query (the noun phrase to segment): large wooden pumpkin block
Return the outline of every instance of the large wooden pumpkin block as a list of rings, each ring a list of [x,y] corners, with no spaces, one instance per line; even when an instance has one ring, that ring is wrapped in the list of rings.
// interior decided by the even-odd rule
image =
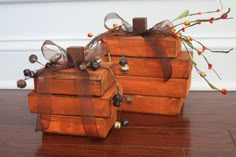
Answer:
[[[52,115],[51,117],[51,121],[48,129],[42,130],[45,132],[58,134],[73,135],[83,136],[87,136],[83,126],[83,121],[81,117],[79,116],[66,116]],[[117,119],[117,113],[114,111],[111,118],[97,118],[93,117],[95,121],[95,125],[96,125],[99,137],[104,138],[105,138],[110,130],[113,126]]]
[[[158,48],[159,52],[160,51],[157,56],[156,52],[153,52],[151,47],[150,46],[147,41],[146,41],[140,36],[134,36],[130,37],[111,37],[107,38],[107,42],[106,45],[109,49],[112,55],[121,56],[125,56],[144,57],[150,57],[169,58],[176,58],[181,50],[181,41],[171,36],[156,36],[155,43]],[[163,51],[167,55],[161,55]]]
[[[128,60],[129,70],[125,75],[120,69],[121,67],[119,64],[120,56],[113,56],[111,57],[112,61],[116,64],[112,67],[112,69],[116,75],[130,76],[134,76],[149,77],[163,78],[163,74],[161,65],[159,61],[160,60],[167,60],[165,59],[150,58],[132,57],[127,57]],[[172,74],[171,78],[176,78],[187,79],[191,73],[192,65],[191,61],[189,59],[189,54],[186,52],[182,51],[175,59],[169,59],[170,62],[172,66]],[[108,57],[105,57],[104,60],[108,62]]]
[[[48,78],[40,77],[35,78],[35,89],[36,93],[55,94],[76,95],[87,95],[88,93],[87,93],[82,90],[80,90],[80,86],[79,81],[75,80],[80,80],[89,79],[82,76],[78,75],[76,69],[72,68],[68,68],[70,69],[66,69],[54,72],[47,77]],[[88,94],[90,94],[94,96],[102,96],[107,90],[109,88],[114,84],[114,81],[110,72],[105,68],[100,68],[95,71],[88,69],[89,76],[90,76],[89,80],[91,91],[92,92]],[[41,84],[43,84],[43,87],[48,87],[46,88],[37,88],[37,82],[41,80]],[[113,64],[109,63],[104,63],[105,66],[110,66]]]
[[[124,97],[129,99],[133,101],[131,103],[125,100],[124,100],[122,105],[120,109],[122,111],[132,112],[143,113],[157,114],[168,115],[178,115],[180,112],[182,108],[184,100],[184,98],[166,97],[149,96],[133,95],[125,95]]]
[[[116,87],[114,84],[113,87],[107,90],[103,96],[99,97],[88,97],[80,96],[60,95],[40,94],[38,94],[33,91],[28,95],[28,101],[30,112],[35,113],[39,112],[38,111],[38,102],[43,103],[44,107],[51,109],[51,114],[53,115],[57,115],[78,116],[85,116],[106,117],[111,117],[112,113],[112,108],[114,108],[112,104],[112,98],[113,96],[116,92]],[[89,114],[93,114],[91,115],[85,115],[87,114],[80,110],[82,109],[81,105],[88,105],[86,104],[81,104],[82,101],[83,103],[83,99],[92,99],[88,101],[90,102],[91,101],[93,109],[93,111]]]

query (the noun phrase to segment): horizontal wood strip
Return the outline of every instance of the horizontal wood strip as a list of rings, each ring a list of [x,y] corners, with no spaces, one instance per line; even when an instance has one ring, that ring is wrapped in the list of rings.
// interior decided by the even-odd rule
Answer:
[[[81,80],[88,79],[88,78],[81,78],[74,73],[66,73],[69,71],[74,71],[74,69],[70,69],[60,71],[62,73],[58,72],[54,75],[52,73],[53,77],[49,77],[41,79],[42,78],[35,78],[35,89],[36,93],[47,94],[56,94],[77,95],[85,95],[102,96],[114,83],[114,81],[111,74],[107,69],[101,68],[99,70],[95,71],[90,71],[89,73],[91,77],[90,78],[92,80],[89,80],[91,94],[86,91],[85,91],[79,89],[83,87],[83,84],[79,84],[80,82],[81,81],[76,81],[76,79],[83,79]],[[37,82],[40,81],[40,88],[37,88]]]
[[[102,138],[105,138],[108,133],[113,126],[115,122],[117,119],[117,113],[115,109],[113,109],[112,112],[112,116],[109,118],[103,118],[91,117],[71,116],[63,116],[51,115],[51,119],[50,123],[49,128],[48,128],[42,131],[46,132],[58,134],[72,135],[83,136],[87,136],[83,125],[87,125],[83,123],[83,118],[93,119],[94,123],[93,125],[96,125],[98,136]],[[42,122],[44,121],[39,120]],[[88,124],[91,125],[93,124]]]
[[[159,51],[163,51],[166,55],[160,55],[163,53],[156,54],[156,52],[153,52],[149,44],[143,38],[139,36],[134,36],[136,37],[115,37],[107,38],[107,42],[106,45],[109,49],[112,55],[127,56],[149,57],[157,57],[163,58],[161,57],[173,58],[177,57],[179,53],[181,50],[181,41],[173,37],[157,37],[155,43]]]
[[[142,113],[160,114],[163,115],[177,115],[180,113],[184,100],[184,98],[158,97],[154,96],[150,96],[130,95],[124,95],[124,100],[120,108],[121,111],[124,111]],[[131,103],[126,100],[131,99],[132,102]]]
[[[163,79],[159,78],[136,77],[131,76],[117,76],[117,78],[118,82],[122,85],[124,92],[124,94],[138,95],[157,96],[176,97],[181,97],[183,98],[187,97],[189,90],[191,80],[191,76],[189,79],[171,79],[166,82],[163,81]]]
[[[40,105],[42,105],[46,107],[47,108],[51,108],[51,114],[55,115],[59,115],[80,116],[85,116],[106,117],[111,117],[111,111],[113,107],[112,102],[112,98],[116,91],[117,90],[115,85],[106,91],[106,92],[103,96],[99,97],[89,97],[91,98],[80,96],[82,97],[76,96],[60,95],[40,94],[36,94],[35,92],[31,92],[28,97],[29,97],[29,107],[31,112],[33,113],[37,113],[38,105],[38,103],[44,103]],[[85,115],[85,113],[81,112],[81,105],[87,105],[82,103],[86,101],[84,101],[81,99],[91,99],[91,102],[93,106],[93,112],[90,113],[94,115]],[[40,101],[37,100],[40,99]]]
[[[111,56],[111,59],[115,64],[112,68],[114,72],[116,75],[133,76],[150,77],[163,78],[163,75],[162,68],[158,59],[156,58],[150,58],[132,57],[127,57],[128,61],[129,69],[128,73],[124,74],[122,72],[120,69],[121,67],[119,64],[120,57],[116,56]],[[171,78],[182,78],[187,79],[191,73],[192,68],[192,64],[190,60],[189,59],[189,55],[188,53],[183,51],[184,52],[180,52],[180,53],[176,59],[169,59],[170,62],[172,67],[172,74]],[[105,56],[103,60],[108,62],[108,57]],[[162,60],[168,60],[166,59],[159,59]]]

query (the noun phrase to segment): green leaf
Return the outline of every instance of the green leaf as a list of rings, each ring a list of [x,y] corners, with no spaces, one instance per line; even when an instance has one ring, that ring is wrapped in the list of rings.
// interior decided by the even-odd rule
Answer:
[[[184,18],[185,17],[189,15],[189,10],[185,10],[185,11],[178,16],[178,17],[173,20],[173,21]]]

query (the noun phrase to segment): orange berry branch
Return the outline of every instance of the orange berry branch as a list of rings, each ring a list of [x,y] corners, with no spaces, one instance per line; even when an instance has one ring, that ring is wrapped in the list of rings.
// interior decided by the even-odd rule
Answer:
[[[219,89],[208,80],[206,76],[207,76],[206,73],[201,70],[197,67],[197,63],[195,62],[193,57],[189,50],[188,51],[188,47],[192,49],[198,53],[198,55],[203,57],[207,64],[209,70],[211,70],[217,75],[219,79],[221,79],[220,77],[213,67],[213,64],[209,62],[205,55],[203,53],[207,50],[211,52],[218,53],[228,53],[234,49],[231,49],[227,51],[217,51],[209,49],[209,48],[200,42],[190,36],[185,36],[181,34],[181,32],[185,32],[186,29],[193,26],[198,25],[204,22],[214,23],[214,21],[216,21],[224,19],[231,19],[233,18],[227,16],[230,12],[230,7],[227,12],[223,13],[221,16],[217,17],[213,17],[206,19],[199,19],[191,21],[187,20],[186,20],[183,22],[173,26],[169,28],[171,33],[172,33],[176,36],[175,37],[179,38],[182,42],[189,55],[190,58],[196,70],[199,74],[206,82],[212,89],[220,91],[223,94],[227,94],[227,92],[228,92],[226,88]],[[200,12],[189,14],[189,11],[187,10],[181,14],[175,19],[173,21],[181,19],[186,17],[191,16],[220,12],[220,9],[216,9],[215,11],[201,12]],[[197,49],[194,45],[195,42],[203,48],[201,50]],[[176,32],[176,30],[178,26],[182,26],[183,27]]]

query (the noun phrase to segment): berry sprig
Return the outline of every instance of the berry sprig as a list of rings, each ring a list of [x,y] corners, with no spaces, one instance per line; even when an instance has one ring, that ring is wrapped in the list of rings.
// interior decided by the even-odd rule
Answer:
[[[196,25],[199,25],[203,23],[207,23],[208,22],[212,24],[213,24],[215,20],[216,21],[224,19],[232,19],[232,17],[228,17],[228,15],[230,12],[230,7],[227,12],[223,13],[221,16],[208,18],[206,19],[200,19],[189,21],[190,20],[186,20],[183,22],[175,25],[171,28],[177,28],[179,26],[184,26],[178,30],[177,33],[183,31],[181,32],[185,32],[186,29],[192,27]],[[189,16],[199,15],[203,14],[203,13],[206,14],[214,13],[219,12],[218,9],[216,11],[204,12],[200,12],[191,14],[186,14],[180,18],[177,19],[181,19]],[[198,14],[200,13],[201,13],[202,14]]]
[[[217,8],[217,9],[213,11],[199,12],[189,14],[188,16],[202,15],[205,14],[216,13],[221,11],[221,9]],[[187,16],[186,15],[186,17],[187,17]]]
[[[224,93],[224,95],[228,93],[227,89],[225,88],[220,89],[218,88],[208,80],[206,76],[207,76],[205,72],[204,72],[198,68],[197,64],[193,58],[193,57],[189,50],[188,49],[187,45],[191,48],[195,50],[196,50],[196,48],[192,46],[192,43],[187,41],[188,40],[182,39],[182,42],[185,48],[189,55],[191,62],[192,62],[194,67],[198,73],[205,81],[209,86],[210,87],[215,90],[220,91],[223,95]],[[214,66],[210,63],[209,62],[205,56],[201,53],[201,54],[204,58],[208,65],[208,69],[211,70],[213,70],[216,75],[221,79],[217,72],[211,67]],[[205,50],[205,48],[202,49]]]
[[[231,19],[233,18],[227,16],[230,12],[230,7],[226,12],[221,15],[217,17],[213,17],[206,19],[200,19],[189,21],[190,20],[185,20],[185,21],[168,28],[170,33],[171,34],[182,41],[182,43],[187,51],[192,62],[194,67],[199,74],[207,83],[212,89],[220,91],[223,94],[227,94],[227,89],[225,88],[220,89],[218,88],[209,81],[206,76],[206,73],[201,70],[197,67],[197,64],[194,59],[192,55],[188,49],[188,47],[192,49],[197,52],[198,55],[203,57],[207,64],[209,70],[213,71],[217,76],[220,80],[221,79],[220,77],[213,67],[213,64],[208,60],[204,54],[205,51],[209,51],[215,53],[228,53],[233,50],[234,49],[232,49],[225,51],[218,51],[212,50],[205,45],[203,44],[199,41],[189,36],[182,35],[182,34],[187,28],[202,24],[203,23],[208,23],[212,24],[216,21],[226,19]],[[199,12],[190,14],[188,10],[185,11],[181,14],[175,19],[173,21],[181,19],[186,17],[199,15],[216,13],[222,11],[219,9],[214,10],[216,11]],[[197,49],[193,44],[197,44],[201,46],[201,50]],[[176,31],[179,26],[181,28],[179,29]]]

